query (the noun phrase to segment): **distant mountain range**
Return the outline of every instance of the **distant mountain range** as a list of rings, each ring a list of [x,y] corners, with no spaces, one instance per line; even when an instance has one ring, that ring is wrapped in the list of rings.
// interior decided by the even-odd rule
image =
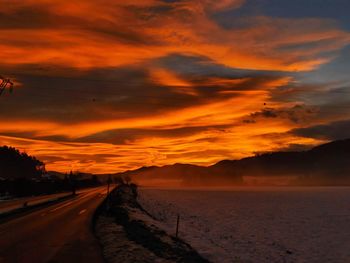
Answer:
[[[187,164],[175,164],[171,165],[142,167],[138,169],[112,174],[99,174],[98,179],[105,182],[109,176],[118,177],[131,177],[132,180],[142,185],[163,186],[224,186],[243,185],[248,183],[247,178],[253,179],[254,184],[274,184],[275,179],[279,178],[278,184],[307,185],[350,185],[350,139],[331,142],[315,147],[307,151],[297,152],[275,152],[262,154],[237,160],[223,160],[209,167]],[[64,174],[56,172],[47,172],[53,178],[64,178]],[[79,173],[79,179],[91,178],[92,174],[87,174]]]
[[[239,185],[244,184],[246,177],[265,178],[294,178],[288,183],[295,185],[350,185],[350,139],[346,139],[332,142],[318,146],[310,150],[301,152],[277,152],[261,154],[256,156],[244,158],[240,160],[224,160],[207,167],[188,164],[180,164],[168,165],[160,167],[155,166],[147,167],[143,167],[135,170],[114,174],[114,176],[129,176],[135,181],[141,184],[152,185],[204,186],[222,186]]]

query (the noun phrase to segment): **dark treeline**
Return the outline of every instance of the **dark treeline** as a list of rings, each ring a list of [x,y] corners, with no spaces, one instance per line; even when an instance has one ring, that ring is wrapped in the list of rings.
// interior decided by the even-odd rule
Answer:
[[[79,178],[79,174],[70,174],[72,175],[67,175],[63,178],[42,178],[33,180],[33,179],[24,178],[8,179],[0,181],[0,195],[7,195],[19,197],[41,195],[58,193],[63,192],[73,192],[82,188],[95,187],[102,184],[95,175],[92,175],[91,178]]]
[[[12,147],[4,146],[0,148],[0,196],[14,196],[18,197],[38,195],[50,194],[68,191],[74,191],[80,188],[93,187],[101,184],[96,175],[88,175],[80,173],[79,172],[66,174],[56,173],[52,174],[46,172],[44,163],[34,157],[22,152],[23,153]]]
[[[12,147],[4,146],[0,148],[0,177],[3,179],[31,178],[40,178],[45,172],[45,167],[44,163],[38,160],[34,157],[29,155],[24,152],[21,153],[20,151]]]

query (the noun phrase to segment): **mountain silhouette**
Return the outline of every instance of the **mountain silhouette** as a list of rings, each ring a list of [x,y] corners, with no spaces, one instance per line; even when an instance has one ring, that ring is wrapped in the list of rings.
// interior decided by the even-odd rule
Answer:
[[[224,160],[210,166],[201,166],[189,164],[183,164],[177,163],[172,165],[158,166],[147,166],[136,169],[111,175],[117,177],[131,177],[135,182],[146,185],[197,186],[222,186],[241,185],[246,182],[245,178],[251,177],[258,178],[293,178],[291,183],[297,185],[350,185],[350,139],[345,139],[323,144],[306,151],[296,152],[275,152],[262,154],[237,160]],[[43,172],[44,164],[36,159],[13,148],[4,146],[6,147],[0,147],[0,179],[12,178],[13,179],[23,176],[27,178],[39,178]],[[55,177],[64,178],[64,174],[53,172],[47,173]],[[106,181],[110,174],[103,174],[99,175],[99,180]],[[91,178],[92,174],[87,174],[79,173],[80,178]]]
[[[123,176],[128,175],[136,181],[143,182],[153,182],[156,184],[168,184],[176,183],[183,186],[219,186],[238,185],[243,183],[245,177],[251,176],[254,177],[294,177],[293,184],[298,185],[350,185],[350,139],[346,139],[327,143],[313,148],[307,151],[297,152],[275,152],[262,154],[237,160],[224,160],[207,167],[188,164],[180,164],[168,165],[160,167],[155,166],[138,168],[139,169],[116,174],[118,176]]]

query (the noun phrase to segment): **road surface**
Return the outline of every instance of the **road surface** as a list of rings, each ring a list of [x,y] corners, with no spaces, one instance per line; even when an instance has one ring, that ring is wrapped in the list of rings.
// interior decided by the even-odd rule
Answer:
[[[13,210],[14,209],[21,208],[26,201],[28,205],[32,205],[40,203],[57,198],[69,195],[71,192],[69,193],[62,193],[50,195],[40,196],[22,198],[11,200],[1,201],[0,204],[0,213]]]
[[[56,263],[60,263],[81,262],[85,263],[96,262],[103,262],[100,248],[91,231],[91,222],[92,216],[96,208],[102,201],[106,194],[106,187],[100,187],[86,191],[71,199],[58,203],[4,223],[0,225],[0,263],[41,263],[45,262]]]
[[[71,195],[72,192],[62,192],[64,193],[59,193],[55,194],[38,196],[26,197],[9,200],[0,201],[0,213],[12,210],[18,208],[23,207],[24,202],[27,202],[27,205],[33,205],[41,203],[61,197]],[[87,191],[90,191],[90,189],[84,189],[76,191],[78,194],[83,193]]]

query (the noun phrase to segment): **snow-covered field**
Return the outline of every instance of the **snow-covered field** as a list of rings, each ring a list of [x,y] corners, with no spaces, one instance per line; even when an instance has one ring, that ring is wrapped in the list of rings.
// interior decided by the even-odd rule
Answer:
[[[345,263],[350,262],[350,188],[333,188],[239,188],[228,190],[198,190],[140,189],[139,201],[144,208],[159,220],[159,226],[171,234],[175,232],[177,214],[181,215],[179,236],[184,239],[208,259],[214,262],[306,262],[310,263],[333,262]]]

